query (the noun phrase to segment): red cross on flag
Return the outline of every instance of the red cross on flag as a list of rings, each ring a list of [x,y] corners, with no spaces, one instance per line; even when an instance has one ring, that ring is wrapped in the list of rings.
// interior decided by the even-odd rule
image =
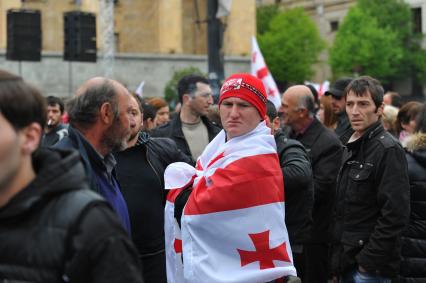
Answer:
[[[251,74],[262,80],[269,100],[274,103],[274,104],[278,111],[281,104],[281,96],[278,89],[276,84],[265,62],[255,37],[252,37],[252,45],[251,68]]]
[[[166,256],[175,255],[182,251],[183,263],[183,278],[175,277],[179,280],[171,280],[168,273],[168,281],[192,283],[209,282],[269,282],[290,275],[296,275],[285,222],[284,186],[282,173],[276,152],[275,140],[263,120],[253,131],[227,141],[225,131],[221,131],[206,148],[198,160],[196,169],[185,163],[174,163],[168,166],[165,173],[166,190],[183,187],[189,181],[183,181],[185,175],[188,180],[193,180],[192,192],[185,206],[181,220],[181,231],[182,249],[173,247],[176,238],[166,237]],[[176,272],[176,258],[167,258],[167,268],[172,267]],[[172,254],[167,249],[173,249]]]

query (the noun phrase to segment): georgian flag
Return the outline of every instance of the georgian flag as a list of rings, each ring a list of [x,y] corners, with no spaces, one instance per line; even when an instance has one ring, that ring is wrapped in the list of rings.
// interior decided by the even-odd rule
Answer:
[[[268,282],[289,275],[296,275],[286,227],[284,221],[284,201],[283,178],[276,151],[275,141],[264,121],[251,132],[226,142],[226,135],[223,129],[206,148],[198,160],[196,169],[184,163],[172,163],[165,171],[166,189],[181,188],[193,180],[193,190],[184,209],[181,221],[182,231],[173,230],[176,239],[166,238],[167,267],[174,271],[173,277],[168,278],[168,282],[234,282]],[[176,276],[181,265],[176,265],[176,256],[179,250],[174,249],[174,254],[168,251],[179,235],[181,231],[183,266],[183,279]],[[166,209],[166,221],[172,213]],[[165,225],[172,224],[170,218]],[[186,176],[186,181],[181,177]]]
[[[251,68],[251,74],[256,77],[260,79],[263,83],[266,91],[267,97],[271,102],[273,102],[277,110],[280,108],[281,102],[281,96],[279,92],[278,88],[265,62],[262,54],[258,45],[256,38],[253,35],[252,40],[252,45]]]

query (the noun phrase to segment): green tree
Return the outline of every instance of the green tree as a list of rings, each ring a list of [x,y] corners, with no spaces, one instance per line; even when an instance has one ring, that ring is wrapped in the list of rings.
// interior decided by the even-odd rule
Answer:
[[[312,65],[317,62],[318,56],[325,46],[324,42],[321,38],[317,27],[307,14],[300,7],[279,13],[270,21],[269,30],[263,34],[258,36],[259,45],[269,68],[275,79],[281,84],[296,83],[301,83],[310,78],[313,73]]]
[[[413,76],[422,81],[426,80],[426,63],[426,52],[421,47],[421,36],[413,33],[410,7],[402,0],[358,0],[357,5],[350,9],[344,21],[336,35],[336,39],[330,51],[330,63],[335,76],[343,74],[352,74],[354,70],[377,77],[384,82],[390,82],[395,79]]]
[[[388,28],[380,28],[377,19],[370,16],[360,9],[361,8],[356,6],[350,9],[341,26],[336,36],[333,46],[330,51],[330,63],[335,76],[348,75],[355,73],[360,73],[367,74],[382,79],[394,76],[398,73],[398,64],[400,64],[403,57],[403,48],[400,46],[397,34]]]
[[[278,5],[269,5],[265,6],[262,6],[256,9],[256,16],[257,34],[261,35],[262,34],[269,30],[269,25],[271,20],[274,16],[278,14],[279,10],[278,9]]]
[[[201,72],[201,70],[195,67],[187,67],[189,68],[185,68],[175,71],[171,80],[167,82],[167,83],[164,90],[165,95],[165,99],[169,104],[172,109],[174,109],[175,105],[179,102],[177,86],[180,79],[187,75],[194,74],[201,75],[205,76],[205,74]]]

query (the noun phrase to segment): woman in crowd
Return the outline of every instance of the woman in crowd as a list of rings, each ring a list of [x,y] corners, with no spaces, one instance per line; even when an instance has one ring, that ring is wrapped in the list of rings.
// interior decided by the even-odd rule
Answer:
[[[169,107],[167,103],[164,99],[159,97],[155,97],[148,100],[147,103],[155,107],[157,111],[156,114],[155,120],[156,126],[160,126],[167,123],[170,119],[170,112]]]
[[[426,282],[426,198],[426,108],[424,105],[417,119],[417,126],[414,134],[407,138],[406,156],[408,165],[408,171],[409,175],[411,200],[410,203],[411,210],[409,223],[402,237],[402,258],[400,274],[401,278],[401,283],[406,282]]]
[[[397,138],[398,138],[396,124],[396,122],[399,109],[395,107],[390,105],[386,105],[385,104],[383,113],[382,118],[383,127],[390,133]]]
[[[333,130],[336,128],[337,124],[337,116],[334,112],[331,105],[331,97],[329,96],[323,96],[319,99],[320,103],[319,110],[317,113],[318,118],[323,124],[326,127]]]
[[[414,132],[414,130],[416,127],[416,117],[420,111],[422,106],[422,103],[414,101],[410,101],[412,102],[408,102],[401,107],[398,113],[397,118],[396,124],[398,137],[401,143],[405,146],[405,139]]]

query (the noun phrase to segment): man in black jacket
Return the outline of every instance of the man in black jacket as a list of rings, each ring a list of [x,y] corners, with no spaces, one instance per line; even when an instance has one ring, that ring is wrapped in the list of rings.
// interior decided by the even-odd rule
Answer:
[[[21,78],[0,70],[0,252],[0,282],[47,282],[142,282],[137,254],[135,249],[110,206],[98,195],[88,189],[84,171],[78,153],[69,151],[38,149],[46,119],[44,101],[39,92],[27,85]]]
[[[328,253],[330,240],[329,235],[329,226],[331,221],[334,201],[336,180],[342,156],[342,146],[336,135],[330,130],[324,127],[315,117],[314,98],[309,88],[302,85],[297,85],[287,89],[282,98],[282,110],[284,123],[291,128],[290,136],[303,144],[310,157],[313,172],[314,184],[314,204],[312,212],[313,222],[310,238],[305,246],[305,254],[306,262],[303,277],[303,282],[311,283],[320,283],[327,282],[328,272]]]
[[[153,130],[151,133],[153,137],[167,137],[173,139],[176,143],[179,149],[185,154],[191,157],[195,162],[209,142],[220,132],[220,128],[211,123],[206,116],[210,107],[213,103],[212,92],[207,79],[201,76],[195,75],[189,75],[182,78],[178,84],[178,90],[179,100],[182,104],[181,111],[168,123]]]
[[[182,153],[176,146],[175,142],[168,138],[150,138],[148,134],[141,131],[143,124],[143,110],[138,96],[132,94],[131,103],[131,112],[135,123],[131,125],[132,132],[126,150],[114,154],[117,159],[117,176],[120,183],[122,192],[128,208],[132,230],[132,238],[138,250],[143,266],[143,275],[145,283],[158,283],[167,282],[166,273],[164,227],[164,207],[167,193],[164,189],[164,171],[169,164],[175,162],[184,162],[191,163],[191,159]]]
[[[407,169],[407,163],[402,146],[383,128],[380,118],[384,108],[383,99],[383,88],[378,81],[365,75],[354,80],[346,87],[346,110],[354,132],[347,143],[337,185],[337,195],[333,234],[332,270],[334,275],[340,278],[341,282],[364,282],[367,278],[373,282],[388,282],[398,274],[400,261],[401,235],[409,216],[409,185]]]
[[[280,118],[277,113],[275,106],[271,101],[267,101],[267,116],[269,120],[271,131],[274,136],[277,147],[277,151],[284,179],[285,201],[285,221],[291,245],[295,267],[299,276],[303,280],[304,271],[303,246],[310,237],[312,221],[312,209],[314,200],[313,181],[312,169],[307,152],[301,143],[296,140],[289,138],[280,128]]]

